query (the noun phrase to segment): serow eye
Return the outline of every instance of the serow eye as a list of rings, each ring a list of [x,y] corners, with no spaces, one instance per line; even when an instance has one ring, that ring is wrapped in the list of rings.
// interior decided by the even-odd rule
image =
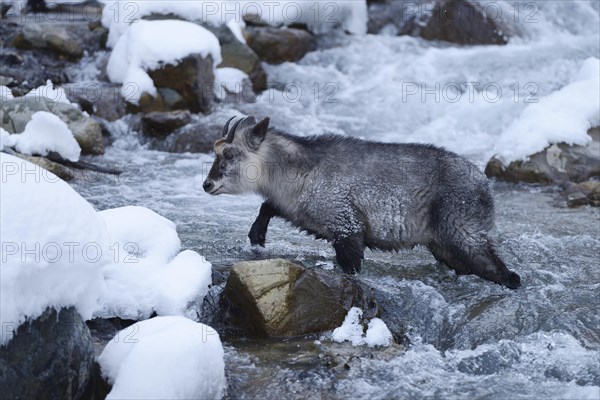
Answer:
[[[224,157],[225,159],[230,161],[231,160],[234,158],[233,154],[229,153],[225,153],[227,154],[224,154]]]

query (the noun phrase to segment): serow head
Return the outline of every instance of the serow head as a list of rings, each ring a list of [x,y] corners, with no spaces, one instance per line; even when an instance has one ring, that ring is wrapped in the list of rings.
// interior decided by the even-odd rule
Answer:
[[[254,117],[250,116],[236,121],[230,129],[231,118],[225,125],[222,133],[222,137],[215,142],[214,146],[215,160],[203,185],[203,189],[211,195],[226,194],[236,194],[256,192],[262,179],[265,163],[261,145],[266,136],[270,121],[268,117],[258,122]]]

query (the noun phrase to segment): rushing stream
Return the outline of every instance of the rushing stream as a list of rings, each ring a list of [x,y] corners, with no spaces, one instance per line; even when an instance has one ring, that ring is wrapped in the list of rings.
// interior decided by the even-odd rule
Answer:
[[[538,188],[496,183],[494,187],[497,209],[497,237],[502,258],[522,277],[523,286],[515,292],[472,276],[458,277],[449,269],[438,264],[425,249],[393,253],[367,251],[361,278],[402,299],[397,318],[407,325],[409,342],[405,349],[376,350],[333,344],[315,337],[301,339],[259,341],[225,337],[229,398],[353,398],[376,399],[398,398],[489,399],[600,399],[600,256],[600,208],[569,209],[556,206],[556,188]],[[552,18],[547,18],[505,47],[485,46],[457,47],[406,37],[365,36],[340,38],[342,45],[311,53],[299,63],[267,67],[271,84],[297,82],[284,93],[271,89],[255,103],[236,107],[221,105],[207,119],[219,122],[236,113],[270,115],[275,125],[296,134],[318,133],[325,130],[390,141],[420,141],[441,144],[482,164],[496,151],[495,138],[523,111],[525,98],[544,96],[567,84],[586,58],[599,55],[598,3],[549,2]],[[279,220],[272,221],[265,249],[258,253],[250,247],[246,235],[262,201],[254,196],[208,196],[200,188],[213,156],[202,154],[171,154],[146,149],[123,120],[110,125],[115,141],[105,156],[90,159],[101,164],[126,166],[128,172],[119,178],[92,174],[76,179],[74,187],[99,210],[133,204],[148,207],[175,222],[185,248],[196,250],[222,271],[238,260],[274,257],[292,258],[312,267],[335,259],[330,245],[309,237]],[[401,96],[405,82],[446,83],[448,82],[496,82],[505,94],[496,103],[481,99],[452,102]],[[330,353],[357,354],[337,366],[327,358]],[[291,89],[300,91],[300,97],[290,100]],[[521,90],[515,98],[514,82]]]

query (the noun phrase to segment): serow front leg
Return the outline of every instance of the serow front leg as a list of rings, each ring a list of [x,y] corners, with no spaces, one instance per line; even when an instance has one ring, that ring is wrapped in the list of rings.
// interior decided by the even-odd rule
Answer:
[[[338,263],[345,273],[348,274],[353,275],[361,271],[361,263],[364,258],[364,242],[362,234],[353,234],[349,236],[339,237],[334,240],[333,246],[336,252],[336,258]]]
[[[265,246],[265,241],[269,223],[272,218],[278,215],[278,214],[274,207],[266,200],[261,206],[259,214],[256,219],[252,225],[248,235],[252,246],[259,245],[263,247]]]

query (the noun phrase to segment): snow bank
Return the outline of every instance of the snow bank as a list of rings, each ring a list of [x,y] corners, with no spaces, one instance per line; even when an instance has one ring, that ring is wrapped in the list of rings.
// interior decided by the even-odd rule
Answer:
[[[115,337],[104,349],[98,360],[104,375],[113,386],[106,399],[220,399],[226,387],[226,381],[224,367],[224,351],[218,333],[208,326],[180,317],[157,317],[136,324],[118,333]]]
[[[391,333],[385,323],[380,318],[374,318],[369,322],[366,334],[363,330],[361,319],[364,312],[359,308],[353,306],[349,311],[342,325],[334,330],[331,335],[331,339],[337,342],[351,341],[353,346],[366,345],[370,347],[381,346],[390,346],[393,342],[393,338]]]
[[[0,301],[1,307],[0,320],[3,331],[0,343],[5,343],[12,337],[12,333],[27,317],[36,318],[49,306],[60,307],[75,306],[83,318],[90,318],[96,306],[96,300],[100,292],[102,283],[101,267],[111,261],[102,250],[108,247],[108,235],[103,221],[91,205],[78,194],[66,183],[47,171],[19,158],[0,152],[2,183],[0,194],[0,235],[2,239],[2,258],[0,264]]]
[[[67,97],[66,93],[62,87],[57,87],[55,88],[51,80],[47,80],[45,85],[40,86],[28,92],[25,96],[30,97],[34,97],[39,98],[43,97],[51,100],[55,102],[59,102],[69,104],[71,104]]]
[[[563,142],[568,144],[585,145],[591,143],[591,137],[586,133],[590,128],[600,126],[600,60],[596,58],[589,58],[584,63],[575,79],[570,84],[555,92],[526,107],[520,116],[510,124],[499,140],[496,146],[499,150],[498,156],[506,163],[517,160],[524,160],[528,156],[541,151],[551,144]]]
[[[31,119],[27,124],[24,131],[20,134],[15,134],[7,136],[3,136],[3,146],[14,147],[18,152],[28,155],[39,155],[44,156],[51,152],[57,152],[65,159],[72,161],[78,161],[81,151],[81,149],[67,125],[58,117],[51,113],[43,111],[38,111],[32,115]]]
[[[103,268],[106,289],[101,295],[95,316],[106,317],[118,317],[137,320],[147,318],[154,312],[160,315],[185,315],[189,305],[195,301],[201,302],[208,290],[211,279],[211,264],[198,254],[190,250],[179,253],[181,244],[174,223],[146,208],[129,206],[99,212],[107,227],[112,247],[113,262]]]
[[[171,20],[163,20],[161,21],[139,21],[129,27],[116,43],[108,61],[107,70],[108,76],[111,81],[121,83],[133,83],[137,84],[137,90],[132,94],[130,88],[124,87],[122,94],[129,101],[137,103],[142,93],[146,92],[156,97],[157,91],[152,80],[146,71],[156,69],[164,64],[175,64],[184,57],[194,53],[201,54],[204,58],[211,54],[214,67],[222,62],[219,40],[208,30],[191,22]],[[151,4],[155,2],[144,2],[139,4]]]

